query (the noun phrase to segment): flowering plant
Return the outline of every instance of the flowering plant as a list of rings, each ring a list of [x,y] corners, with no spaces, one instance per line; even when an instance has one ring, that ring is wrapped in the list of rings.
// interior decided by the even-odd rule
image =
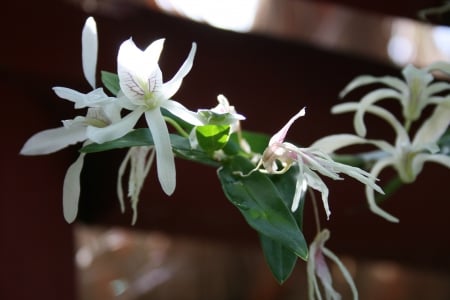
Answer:
[[[242,214],[249,225],[257,231],[266,260],[277,281],[283,283],[290,275],[299,257],[306,261],[311,299],[321,299],[320,281],[327,299],[339,299],[340,295],[332,288],[332,281],[325,257],[335,262],[341,269],[356,299],[358,295],[351,276],[337,257],[324,245],[330,235],[329,229],[320,229],[319,220],[316,216],[317,236],[309,246],[303,234],[303,208],[307,194],[315,206],[314,190],[319,192],[327,218],[332,214],[328,199],[330,192],[321,176],[341,181],[344,174],[365,185],[370,210],[391,221],[399,220],[380,208],[375,200],[375,192],[385,194],[377,183],[380,172],[387,166],[392,166],[397,172],[402,183],[414,182],[426,161],[438,163],[450,168],[448,129],[450,118],[450,95],[441,95],[450,89],[450,84],[434,80],[431,71],[437,70],[450,74],[450,65],[439,62],[421,70],[409,65],[403,72],[405,81],[392,77],[377,78],[370,76],[358,77],[345,88],[341,96],[363,85],[381,83],[389,86],[369,93],[358,102],[338,104],[332,109],[333,113],[355,112],[354,123],[356,134],[340,134],[323,137],[308,147],[300,147],[286,141],[288,131],[295,121],[307,113],[304,107],[272,136],[242,130],[241,121],[245,120],[222,94],[218,96],[218,105],[210,109],[190,110],[172,98],[178,90],[184,78],[192,68],[197,45],[193,43],[187,58],[173,78],[165,82],[158,61],[163,48],[164,39],[156,40],[143,50],[139,49],[131,38],[121,43],[117,58],[117,74],[103,71],[101,77],[105,90],[96,87],[97,43],[97,28],[93,18],[88,18],[82,32],[82,58],[84,75],[93,90],[85,93],[62,87],[54,87],[57,97],[73,102],[75,109],[87,109],[87,113],[63,122],[63,126],[37,133],[26,142],[21,151],[25,155],[37,155],[53,153],[75,143],[82,142],[79,158],[67,169],[63,187],[63,210],[66,221],[70,223],[76,219],[80,189],[80,174],[86,154],[128,147],[128,151],[118,171],[117,192],[122,211],[126,210],[122,181],[128,167],[128,188],[126,196],[130,198],[133,215],[132,223],[136,223],[139,195],[147,175],[156,158],[157,175],[162,189],[170,197],[176,186],[175,156],[217,168],[217,174],[226,197]],[[364,116],[367,112],[388,121],[398,136],[393,144],[383,140],[368,139]],[[345,164],[335,152],[340,149],[355,144],[364,144],[376,147],[375,151],[345,155],[350,158]],[[403,109],[403,124],[390,112],[376,103],[383,99],[398,99]],[[423,121],[422,112],[427,105],[435,105],[434,113]],[[423,122],[413,137],[409,137],[413,122]],[[146,128],[134,128],[143,115],[147,124]],[[168,124],[174,128],[173,133],[169,132]]]

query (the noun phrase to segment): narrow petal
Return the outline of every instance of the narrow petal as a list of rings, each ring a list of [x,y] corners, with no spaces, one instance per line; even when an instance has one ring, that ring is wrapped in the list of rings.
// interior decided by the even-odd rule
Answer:
[[[399,219],[393,216],[380,208],[377,204],[375,200],[374,190],[370,185],[366,185],[365,189],[366,195],[370,210],[374,213],[382,217],[391,222],[398,223]],[[376,178],[384,168],[390,165],[394,165],[394,159],[390,157],[385,159],[380,160],[373,166],[370,175]]]
[[[302,108],[297,114],[292,117],[291,118],[283,127],[282,129],[272,136],[272,137],[269,142],[269,145],[271,145],[275,143],[283,143],[283,142],[288,131],[292,124],[299,118],[305,115],[306,111],[305,112],[305,108]]]
[[[324,255],[328,257],[330,259],[337,265],[341,272],[344,278],[350,287],[351,292],[352,290],[353,298],[354,300],[358,300],[359,298],[358,292],[355,284],[351,275],[340,259],[331,251],[327,248],[323,246],[322,252],[323,250]]]
[[[412,170],[415,176],[417,176],[422,170],[423,166],[425,162],[434,162],[444,166],[448,168],[450,168],[450,156],[445,155],[441,154],[434,154],[420,153],[422,154],[417,154],[414,158],[412,162]]]
[[[68,127],[61,127],[45,130],[37,133],[30,137],[21,149],[20,154],[25,155],[38,155],[49,154],[60,150],[70,145],[86,140],[86,127],[80,124],[76,124],[76,125]]]
[[[199,126],[203,125],[203,123],[195,112],[189,110],[180,103],[176,101],[170,100],[168,100],[163,102],[164,103],[160,106],[166,109],[176,116],[189,123],[193,125]]]
[[[118,122],[112,124],[102,128],[91,126],[87,126],[87,137],[91,140],[96,143],[102,143],[114,140],[123,136],[131,131],[143,113],[143,109],[138,109],[131,112]]]
[[[433,95],[439,93],[449,90],[450,90],[450,84],[447,82],[436,82],[431,84],[426,88],[426,90],[425,91],[428,97]]]
[[[192,46],[189,54],[187,58],[181,67],[171,80],[163,84],[162,89],[162,94],[163,92],[165,98],[168,99],[172,97],[178,90],[181,84],[184,77],[188,74],[192,67],[196,50],[196,43],[192,43]]]
[[[321,178],[315,173],[312,171],[305,168],[305,170],[304,175],[307,182],[310,187],[320,192],[324,208],[327,218],[328,220],[331,214],[331,213],[328,202],[328,198],[329,192],[328,188]]]
[[[364,144],[368,142],[365,139],[355,135],[351,134],[335,134],[337,135],[332,135],[324,137],[314,142],[309,148],[315,149],[319,149],[319,150],[329,154],[333,153],[337,150],[345,147],[357,144]]]
[[[156,152],[157,169],[158,177],[162,188],[165,193],[170,196],[174,192],[176,185],[176,174],[174,158],[168,130],[167,126],[159,109],[145,111],[145,117],[154,141],[154,144]]]
[[[89,17],[86,21],[82,33],[82,62],[84,75],[86,79],[89,83],[94,90],[96,86],[96,69],[97,63],[98,43],[97,30],[96,23],[93,17]]]
[[[368,75],[364,75],[358,77],[353,80],[340,92],[339,97],[342,98],[346,96],[349,92],[359,87],[366,85],[378,83],[384,84],[401,92],[402,93],[406,92],[408,88],[405,83],[401,80],[395,77],[390,76],[380,77],[379,78]]]
[[[125,212],[125,208],[124,195],[122,181],[123,176],[131,158],[131,156],[133,152],[133,148],[130,148],[121,163],[118,171],[117,184],[117,193],[121,211],[123,213]]]
[[[75,162],[69,167],[67,171],[64,179],[63,190],[63,211],[65,220],[69,223],[72,223],[75,219],[77,215],[80,192],[80,176],[84,161],[85,154],[81,153]]]

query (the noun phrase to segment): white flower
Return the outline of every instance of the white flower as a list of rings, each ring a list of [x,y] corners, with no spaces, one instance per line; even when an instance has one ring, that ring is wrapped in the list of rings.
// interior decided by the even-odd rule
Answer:
[[[38,132],[27,140],[20,152],[23,155],[38,155],[49,154],[60,150],[70,145],[80,142],[90,143],[89,138],[89,127],[104,127],[120,119],[120,107],[114,103],[115,98],[107,96],[102,89],[95,89],[95,73],[97,58],[97,32],[94,19],[90,16],[85,23],[82,34],[82,57],[84,74],[87,80],[94,90],[90,93],[84,94],[68,88],[60,87],[55,87],[54,90],[59,97],[74,102],[75,108],[83,108],[88,107],[88,111],[86,116],[78,116],[71,120],[63,120],[63,126]],[[68,169],[65,176],[63,188],[63,205],[64,217],[68,223],[73,222],[77,214],[80,189],[80,175],[83,165],[85,154],[81,153],[78,158]]]
[[[160,39],[152,43],[143,51],[137,47],[130,38],[120,46],[117,60],[118,64],[118,74],[122,96],[118,98],[122,106],[132,111],[118,122],[110,126],[102,128],[89,128],[88,133],[90,138],[95,142],[100,143],[121,137],[132,130],[140,117],[144,114],[153,139],[156,154],[158,177],[163,190],[168,195],[173,194],[176,184],[176,177],[174,159],[168,129],[160,109],[166,109],[178,117],[194,125],[202,125],[195,113],[190,111],[174,100],[169,100],[178,90],[184,78],[191,69],[197,45],[194,42],[186,60],[172,79],[163,84],[161,71],[158,64],[159,57],[163,47],[164,40]]]
[[[322,299],[321,287],[319,285],[319,280],[325,293],[324,299],[331,300],[337,300],[341,299],[341,295],[333,288],[332,277],[326,261],[326,257],[332,260],[339,268],[346,281],[349,285],[353,295],[353,299],[358,299],[358,292],[354,282],[349,272],[339,258],[331,251],[325,247],[325,242],[329,239],[330,235],[329,230],[325,229],[318,233],[309,249],[309,258],[307,262],[308,295],[310,300],[318,299]]]
[[[327,217],[331,214],[328,203],[329,189],[317,173],[338,180],[342,179],[338,173],[343,173],[371,187],[381,193],[384,193],[379,186],[375,184],[375,178],[365,171],[358,168],[333,161],[331,157],[320,149],[317,144],[307,148],[300,148],[290,143],[283,142],[290,127],[296,119],[306,114],[304,108],[289,120],[280,131],[275,134],[270,140],[268,146],[264,152],[260,162],[254,170],[258,169],[261,165],[265,168],[262,171],[272,174],[281,174],[287,171],[293,164],[297,164],[299,168],[296,187],[291,209],[293,211],[297,210],[299,203],[305,192],[308,186],[320,192]],[[281,170],[277,163],[281,163]]]
[[[137,217],[137,205],[139,200],[139,196],[146,178],[154,160],[155,154],[154,147],[150,146],[140,146],[136,147],[131,147],[121,164],[118,174],[117,192],[121,207],[122,212],[124,212],[125,208],[122,184],[122,178],[127,167],[129,164],[128,196],[130,198],[133,211],[133,215],[132,224],[135,224]]]
[[[421,126],[415,134],[412,141],[405,129],[391,113],[385,109],[377,106],[369,106],[365,108],[366,112],[373,114],[387,121],[392,127],[396,133],[395,144],[392,145],[385,141],[379,140],[364,139],[356,136],[349,135],[331,136],[326,138],[322,143],[328,145],[328,151],[333,152],[338,149],[344,147],[354,144],[361,144],[366,143],[374,145],[384,152],[372,167],[370,172],[371,176],[376,177],[388,166],[392,166],[397,172],[401,180],[406,183],[410,183],[414,182],[421,171],[425,162],[434,162],[450,168],[450,157],[444,154],[439,153],[440,150],[437,143],[440,138],[446,131],[450,123],[450,104],[444,102],[440,105],[436,106],[433,113]],[[399,222],[398,218],[394,217],[383,210],[376,204],[373,187],[366,186],[366,196],[372,211],[377,214],[392,222]],[[345,103],[334,107],[333,110],[336,113],[355,111],[359,110],[359,103]]]
[[[440,93],[450,89],[450,84],[446,82],[433,82],[433,76],[429,70],[438,69],[448,72],[446,65],[442,64],[436,64],[424,69],[419,69],[411,65],[407,65],[402,72],[405,81],[390,76],[376,77],[366,75],[357,77],[347,85],[339,95],[343,97],[351,91],[362,86],[372,84],[379,83],[389,86],[386,88],[380,88],[373,91],[364,96],[361,100],[358,108],[355,113],[354,120],[354,126],[358,135],[362,136],[366,136],[366,128],[363,119],[366,108],[381,100],[390,98],[399,100],[403,109],[403,116],[406,122],[406,128],[409,128],[410,124],[419,118],[424,107],[430,104],[438,104],[449,101],[449,97],[438,95]]]

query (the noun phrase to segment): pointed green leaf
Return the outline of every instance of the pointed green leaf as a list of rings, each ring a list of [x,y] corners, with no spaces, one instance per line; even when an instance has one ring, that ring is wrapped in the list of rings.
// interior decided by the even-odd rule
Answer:
[[[105,71],[101,71],[101,79],[103,83],[103,84],[113,95],[117,96],[117,95],[120,90],[119,79],[117,75],[113,73]]]
[[[227,197],[241,212],[249,225],[257,231],[285,247],[296,255],[303,259],[307,259],[307,244],[296,220],[282,198],[276,187],[267,175],[259,172],[255,172],[248,176],[235,175],[236,170],[247,174],[253,167],[253,163],[242,157],[236,156],[219,169],[218,173],[224,192]]]

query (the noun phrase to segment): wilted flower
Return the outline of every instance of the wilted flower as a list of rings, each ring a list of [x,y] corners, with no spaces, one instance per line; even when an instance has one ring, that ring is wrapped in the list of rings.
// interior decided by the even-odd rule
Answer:
[[[138,146],[136,147],[131,147],[128,151],[119,168],[117,186],[117,192],[122,212],[125,212],[124,195],[122,185],[122,178],[128,165],[129,167],[128,191],[127,195],[130,197],[133,214],[132,224],[135,224],[137,217],[137,205],[139,200],[139,196],[148,173],[153,163],[155,155],[154,146]]]
[[[323,299],[321,289],[318,282],[320,282],[324,291],[324,299],[331,300],[337,300],[341,299],[341,295],[333,288],[332,276],[326,261],[326,257],[332,260],[337,265],[346,281],[349,285],[353,295],[353,299],[358,299],[358,293],[351,275],[339,258],[331,251],[325,247],[325,242],[330,238],[330,232],[326,229],[325,229],[318,233],[314,240],[311,244],[309,250],[309,258],[307,262],[308,296],[310,300],[319,299]]]

